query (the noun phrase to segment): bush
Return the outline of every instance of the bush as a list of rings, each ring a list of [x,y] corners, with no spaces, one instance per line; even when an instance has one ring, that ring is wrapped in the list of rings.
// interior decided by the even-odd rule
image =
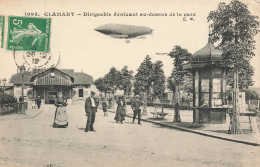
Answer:
[[[5,104],[12,103],[16,103],[17,101],[17,99],[12,95],[4,94],[0,94],[1,103]]]

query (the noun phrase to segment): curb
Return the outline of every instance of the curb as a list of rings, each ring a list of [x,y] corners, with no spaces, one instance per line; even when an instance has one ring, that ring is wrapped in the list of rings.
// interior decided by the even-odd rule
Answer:
[[[29,119],[34,118],[41,114],[43,111],[44,110],[40,110],[38,111],[32,115],[26,115],[21,119]]]
[[[153,121],[144,119],[141,118],[142,121],[156,124],[162,126],[170,128],[178,129],[179,130],[188,132],[204,136],[218,139],[234,142],[244,144],[255,146],[260,146],[260,143],[248,142],[249,141],[238,140],[222,137],[215,135],[205,133],[197,131],[192,130],[185,128],[177,126],[167,124]],[[128,115],[126,115],[126,117],[130,118],[134,118],[132,116]],[[108,110],[106,110],[112,113],[116,113],[114,111]]]

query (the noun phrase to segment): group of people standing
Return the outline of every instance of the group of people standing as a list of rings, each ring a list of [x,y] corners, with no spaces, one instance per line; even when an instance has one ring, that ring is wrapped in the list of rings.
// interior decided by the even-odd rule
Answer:
[[[55,104],[56,108],[54,120],[53,125],[54,128],[66,128],[68,125],[68,117],[66,109],[67,103],[66,99],[63,96],[61,92],[60,91],[57,95],[57,99],[55,100]],[[86,122],[85,132],[92,131],[96,132],[95,131],[94,127],[93,127],[98,106],[99,106],[99,99],[95,97],[95,92],[91,91],[91,95],[85,100],[85,110],[87,118],[87,124]],[[125,120],[126,112],[126,104],[124,99],[121,95],[116,101],[117,107],[116,111],[115,118],[116,123],[121,123]],[[134,113],[132,123],[134,123],[137,115],[138,115],[138,124],[141,125],[140,118],[141,120],[141,111],[140,106],[141,108],[141,103],[140,96],[136,95],[134,99],[133,99],[131,103],[131,107]],[[106,99],[102,99],[102,107],[104,114],[104,116],[108,116],[107,111],[107,104],[105,100]]]
[[[95,121],[95,117],[99,103],[98,99],[94,98],[95,94],[95,92],[91,91],[91,96],[86,99],[85,104],[85,110],[87,118],[86,129],[85,127],[85,132],[91,131],[95,131],[93,125]],[[116,101],[117,107],[115,116],[114,120],[115,118],[116,123],[123,123],[124,119],[125,121],[126,111],[126,104],[124,99],[123,96],[119,96],[117,100]],[[141,111],[140,106],[141,108],[141,103],[140,96],[138,95],[136,95],[134,99],[133,99],[131,103],[131,107],[134,113],[132,123],[134,123],[137,115],[138,115],[138,124],[141,125]],[[106,99],[102,99],[102,107],[104,114],[104,116],[108,116],[107,111],[107,104],[105,100]]]
[[[117,107],[116,114],[114,119],[115,119],[117,123],[123,123],[124,119],[125,121],[126,111],[126,104],[123,98],[123,96],[120,96],[116,102],[117,103]],[[138,115],[138,124],[141,125],[140,121],[141,119],[141,111],[140,106],[141,108],[141,103],[140,96],[138,95],[136,95],[134,99],[131,102],[131,107],[134,113],[133,118],[132,124],[135,120],[137,115]]]

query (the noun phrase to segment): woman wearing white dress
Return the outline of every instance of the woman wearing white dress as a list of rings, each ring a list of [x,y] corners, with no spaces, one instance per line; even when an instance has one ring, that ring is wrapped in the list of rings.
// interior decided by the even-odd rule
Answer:
[[[55,99],[55,104],[56,108],[54,120],[53,127],[56,128],[64,128],[68,126],[68,116],[66,110],[67,103],[65,98],[63,98],[63,96],[61,92],[59,92],[57,96],[58,96],[56,100]]]

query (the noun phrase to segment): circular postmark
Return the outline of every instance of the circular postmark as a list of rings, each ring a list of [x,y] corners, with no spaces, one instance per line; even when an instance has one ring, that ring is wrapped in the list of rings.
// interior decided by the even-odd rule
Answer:
[[[18,68],[23,65],[25,67],[26,71],[29,71],[35,69],[45,70],[51,67],[55,67],[58,65],[59,61],[55,64],[52,60],[52,54],[50,53],[40,52],[36,52],[26,51],[28,52],[22,51],[15,51],[15,48],[13,52],[14,61]]]
[[[51,54],[44,53],[38,52],[24,52],[26,53],[22,54],[22,57],[26,65],[30,67],[30,68],[34,68],[38,69],[40,68],[44,68],[48,66],[50,62],[52,57]]]

